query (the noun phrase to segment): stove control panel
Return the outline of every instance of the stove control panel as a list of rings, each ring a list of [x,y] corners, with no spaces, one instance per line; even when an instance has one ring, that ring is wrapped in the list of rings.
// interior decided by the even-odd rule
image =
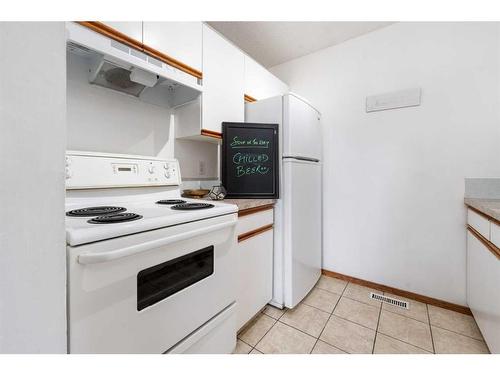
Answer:
[[[67,151],[65,171],[66,179],[66,189],[83,189],[125,187],[154,186],[175,186],[180,185],[181,179],[179,165],[177,159],[163,159],[129,155],[109,154],[73,151]]]

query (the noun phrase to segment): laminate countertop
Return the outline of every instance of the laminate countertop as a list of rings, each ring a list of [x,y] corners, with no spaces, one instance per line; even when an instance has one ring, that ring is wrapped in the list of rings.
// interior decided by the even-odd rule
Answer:
[[[239,211],[241,211],[258,207],[264,206],[271,205],[276,203],[276,199],[260,199],[256,198],[258,199],[225,199],[220,202],[232,204],[238,206]],[[206,200],[211,200],[207,198],[206,198],[202,198]]]
[[[464,198],[464,202],[467,206],[471,207],[484,214],[499,222],[500,222],[500,199],[493,199],[471,198]]]

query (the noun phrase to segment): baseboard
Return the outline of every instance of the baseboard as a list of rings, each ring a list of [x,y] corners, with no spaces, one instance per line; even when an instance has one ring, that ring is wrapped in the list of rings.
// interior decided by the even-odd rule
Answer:
[[[386,292],[396,295],[439,307],[458,312],[463,314],[472,315],[471,311],[468,307],[448,302],[434,298],[403,290],[354,277],[323,269],[321,274],[328,276],[337,278],[360,285]]]

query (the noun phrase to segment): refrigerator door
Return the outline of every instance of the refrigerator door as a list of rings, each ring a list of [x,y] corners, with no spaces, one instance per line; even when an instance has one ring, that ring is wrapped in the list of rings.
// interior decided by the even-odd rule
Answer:
[[[284,95],[284,115],[283,138],[283,156],[302,157],[306,157],[321,160],[322,154],[322,142],[320,124],[319,119],[320,115],[313,107],[303,100],[292,94]]]
[[[284,303],[286,307],[293,308],[308,294],[318,280],[321,274],[322,234],[322,167],[321,163],[288,158],[283,160],[284,188],[284,209],[283,214],[284,232]]]

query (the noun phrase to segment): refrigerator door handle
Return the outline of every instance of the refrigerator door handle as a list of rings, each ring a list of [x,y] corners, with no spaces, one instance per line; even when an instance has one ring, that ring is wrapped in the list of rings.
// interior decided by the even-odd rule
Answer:
[[[319,162],[320,160],[316,158],[305,157],[301,156],[283,156],[283,159],[293,159],[303,161],[315,162]]]

